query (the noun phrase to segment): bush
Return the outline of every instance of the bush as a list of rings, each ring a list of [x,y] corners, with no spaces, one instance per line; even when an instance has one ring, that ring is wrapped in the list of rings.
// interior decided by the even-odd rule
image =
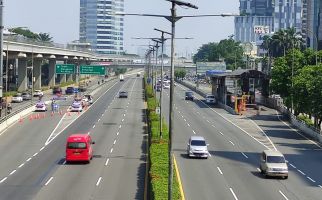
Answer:
[[[19,92],[15,91],[8,91],[10,92],[5,92],[3,93],[3,97],[13,96],[17,94]]]
[[[164,119],[162,119],[162,140],[160,137],[160,116],[155,113],[155,109],[158,104],[158,102],[154,97],[152,86],[146,84],[145,90],[148,109],[148,119],[150,136],[151,142],[149,151],[150,155],[150,169],[149,174],[150,178],[151,194],[149,199],[159,200],[163,199],[167,199],[168,193],[168,141],[169,137],[168,128],[166,124]],[[176,177],[176,173],[174,171],[173,192],[173,199],[181,199],[178,182]]]
[[[307,125],[310,126],[314,126],[314,124],[311,119],[304,115],[301,114],[297,116],[297,120],[298,119],[302,121]]]
[[[67,81],[69,82],[64,82],[59,85],[61,87],[63,87],[75,84],[75,81]]]

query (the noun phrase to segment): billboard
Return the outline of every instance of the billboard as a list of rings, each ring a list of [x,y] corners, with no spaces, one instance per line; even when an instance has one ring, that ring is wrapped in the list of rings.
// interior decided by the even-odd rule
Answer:
[[[226,63],[224,62],[196,62],[197,74],[206,74],[206,71],[211,70],[215,70],[226,71]]]

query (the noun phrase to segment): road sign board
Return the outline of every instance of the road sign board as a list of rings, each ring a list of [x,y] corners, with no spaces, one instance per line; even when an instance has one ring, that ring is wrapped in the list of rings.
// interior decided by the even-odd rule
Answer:
[[[80,74],[98,75],[105,75],[105,68],[104,66],[94,65],[81,65],[80,68]]]
[[[56,74],[74,74],[75,72],[75,65],[73,64],[56,64]]]

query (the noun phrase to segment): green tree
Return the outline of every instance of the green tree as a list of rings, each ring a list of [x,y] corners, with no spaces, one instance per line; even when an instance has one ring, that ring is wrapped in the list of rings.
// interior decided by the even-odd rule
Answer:
[[[182,69],[179,69],[175,70],[175,77],[178,78],[184,78],[186,75],[186,71]]]
[[[52,42],[52,37],[47,33],[39,33],[38,36],[38,40],[42,42]]]
[[[27,38],[36,40],[37,38],[38,40],[38,34],[37,34],[33,32],[28,29],[20,28],[22,27],[19,27],[15,28],[9,29],[9,31],[15,33],[19,35],[21,35]]]

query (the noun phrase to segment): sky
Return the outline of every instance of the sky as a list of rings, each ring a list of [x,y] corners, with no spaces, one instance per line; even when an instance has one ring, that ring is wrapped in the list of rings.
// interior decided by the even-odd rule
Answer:
[[[77,40],[79,36],[79,8],[80,0],[4,0],[4,24],[5,28],[16,27],[27,27],[32,31],[49,33],[53,38],[54,42],[65,44],[70,41]],[[204,17],[202,18],[183,18],[176,23],[176,37],[191,37],[194,39],[186,40],[177,40],[175,45],[177,54],[181,56],[188,56],[194,53],[204,44],[211,42],[218,42],[223,39],[228,38],[228,36],[234,34],[234,17]],[[135,37],[161,37],[160,33],[153,30],[155,28],[171,32],[171,23],[164,18],[129,16],[125,16],[124,39],[124,47],[127,53],[138,53],[138,48],[148,48],[140,45],[148,45],[150,40],[137,40],[131,38]],[[177,15],[219,14],[224,13],[238,13],[239,5],[239,0],[183,0],[199,7],[197,10],[189,8],[177,7]],[[170,15],[170,11],[171,3],[164,0],[125,0],[125,13],[154,14],[159,14]],[[166,45],[167,53],[169,53],[170,47]],[[165,44],[170,46],[170,40]]]

